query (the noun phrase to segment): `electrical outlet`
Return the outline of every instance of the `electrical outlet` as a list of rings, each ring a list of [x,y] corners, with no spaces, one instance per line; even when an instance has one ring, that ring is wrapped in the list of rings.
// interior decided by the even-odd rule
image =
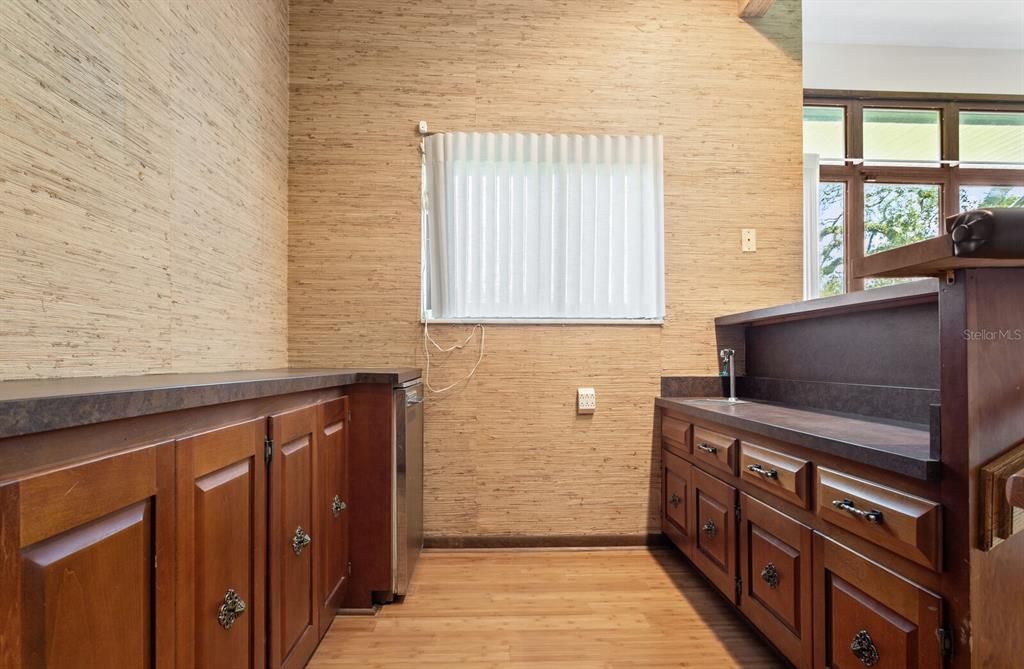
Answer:
[[[577,413],[581,415],[592,414],[596,411],[596,393],[594,388],[589,388],[581,387],[577,389]]]
[[[757,248],[756,233],[756,229],[746,228],[741,231],[741,244],[742,252],[756,252]]]

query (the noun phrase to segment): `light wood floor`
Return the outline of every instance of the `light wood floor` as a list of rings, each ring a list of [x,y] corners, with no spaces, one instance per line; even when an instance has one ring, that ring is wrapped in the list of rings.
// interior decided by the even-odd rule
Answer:
[[[668,549],[602,551],[427,552],[422,556],[405,602],[386,606],[377,617],[338,616],[310,664],[310,669],[360,668],[411,669],[418,667],[573,669],[596,669],[694,667],[721,669],[728,667],[761,668],[784,666],[777,658],[684,561]]]

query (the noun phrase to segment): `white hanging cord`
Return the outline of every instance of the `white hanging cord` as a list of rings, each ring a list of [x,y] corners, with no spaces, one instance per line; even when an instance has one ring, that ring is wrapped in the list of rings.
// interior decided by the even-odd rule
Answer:
[[[461,342],[446,348],[441,346],[430,336],[428,323],[424,321],[424,350],[426,357],[426,367],[424,381],[426,388],[436,394],[444,393],[464,382],[468,382],[474,376],[484,357],[485,343],[485,329],[483,325],[477,323],[466,338]],[[442,353],[448,353],[465,348],[473,338],[479,328],[480,333],[479,356],[474,366],[466,376],[443,388],[439,389],[433,388],[430,383],[430,366],[431,355],[428,343]]]

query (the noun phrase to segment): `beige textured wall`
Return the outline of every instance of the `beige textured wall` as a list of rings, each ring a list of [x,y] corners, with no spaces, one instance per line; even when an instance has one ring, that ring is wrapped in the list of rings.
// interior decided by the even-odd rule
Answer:
[[[716,359],[712,319],[716,314],[799,299],[801,251],[801,87],[799,2],[783,0],[756,26],[737,19],[735,0],[416,1],[357,2],[298,0],[291,3],[291,61],[289,315],[291,364],[423,364],[419,303],[419,161],[415,123],[426,118],[434,130],[630,133],[661,132],[665,135],[667,310],[666,326],[489,326],[486,357],[474,381],[448,396],[431,398],[427,408],[426,517],[428,534],[450,536],[640,534],[657,529],[656,507],[650,501],[652,404],[662,374],[714,372]],[[463,351],[435,366],[435,384],[458,377],[474,364],[475,351]],[[588,419],[574,414],[575,387],[596,386],[599,411]],[[739,229],[758,228],[759,252],[740,254]],[[468,328],[437,326],[431,334],[451,343]]]
[[[273,367],[287,363],[287,0],[224,0],[208,1],[132,0],[128,2],[3,0],[0,34],[0,379]]]
[[[656,508],[650,501],[652,407],[661,374],[714,373],[716,358],[712,318],[719,314],[798,299],[801,291],[801,85],[799,1],[780,0],[767,19],[753,25],[737,18],[736,0],[563,0],[334,1],[292,0],[291,49],[289,312],[291,362],[296,365],[423,363],[419,303],[419,159],[415,123],[425,118],[436,131],[471,130],[599,133],[663,133],[665,145],[667,323],[663,326],[489,326],[486,357],[474,381],[448,396],[431,398],[427,407],[426,510],[428,534],[451,536],[638,534],[657,530]],[[435,384],[461,376],[476,360],[471,349],[438,362]],[[596,386],[599,406],[593,418],[574,415],[575,387]],[[758,253],[739,253],[741,227],[758,228]],[[430,332],[447,343],[462,337],[469,328],[437,326]]]

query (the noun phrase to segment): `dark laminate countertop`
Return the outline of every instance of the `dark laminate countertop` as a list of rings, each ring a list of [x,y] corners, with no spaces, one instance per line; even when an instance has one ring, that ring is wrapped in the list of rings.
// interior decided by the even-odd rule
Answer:
[[[414,368],[345,368],[341,369],[285,369],[231,372],[20,380],[0,382],[0,438],[199,407],[358,383],[399,384],[420,377],[421,370]]]
[[[751,401],[737,404],[713,403],[697,398],[658,398],[656,402],[659,407],[679,410],[699,419],[703,419],[770,438],[830,454],[864,464],[882,468],[919,480],[934,480],[940,477],[941,463],[931,457],[931,438],[927,426],[870,420],[864,417],[796,408],[780,404]]]

